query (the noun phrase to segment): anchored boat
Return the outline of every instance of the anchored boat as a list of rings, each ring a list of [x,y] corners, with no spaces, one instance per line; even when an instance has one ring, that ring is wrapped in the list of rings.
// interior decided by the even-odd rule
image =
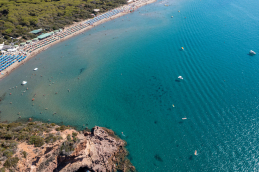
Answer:
[[[183,81],[183,77],[182,76],[178,76],[178,79],[182,79]]]
[[[252,55],[256,55],[256,53],[252,50],[250,50],[249,54]]]

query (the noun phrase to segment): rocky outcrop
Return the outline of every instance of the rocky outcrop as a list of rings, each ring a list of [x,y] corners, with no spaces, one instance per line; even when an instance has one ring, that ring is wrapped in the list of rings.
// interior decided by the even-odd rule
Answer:
[[[127,143],[114,135],[113,131],[108,129],[96,126],[90,131],[80,132],[80,133],[75,130],[71,129],[67,129],[62,132],[59,132],[59,134],[64,139],[62,139],[50,144],[45,144],[42,146],[37,148],[32,145],[29,145],[25,143],[18,144],[18,150],[15,156],[20,157],[22,156],[21,152],[27,152],[26,158],[21,158],[16,167],[16,171],[31,172],[48,172],[52,171],[57,172],[72,172],[81,170],[88,171],[86,170],[99,172],[114,171],[120,170],[123,171],[135,171],[135,168],[126,157],[128,153],[124,147]],[[55,134],[58,132],[54,130],[50,132]],[[73,139],[69,136],[73,135]]]

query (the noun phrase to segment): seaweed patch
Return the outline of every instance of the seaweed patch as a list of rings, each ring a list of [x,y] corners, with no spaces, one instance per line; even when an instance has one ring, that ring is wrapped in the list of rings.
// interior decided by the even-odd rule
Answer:
[[[6,95],[6,91],[0,98],[0,103],[3,101]]]

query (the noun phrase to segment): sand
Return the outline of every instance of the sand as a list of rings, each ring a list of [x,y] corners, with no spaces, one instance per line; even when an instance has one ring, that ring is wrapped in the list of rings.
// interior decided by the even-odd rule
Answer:
[[[58,40],[45,46],[38,49],[27,55],[26,59],[25,59],[21,62],[16,61],[16,62],[0,73],[0,81],[5,77],[7,76],[13,71],[21,65],[22,65],[34,57],[41,52],[54,45],[58,43],[66,40],[74,36],[84,32],[98,25],[103,23],[114,19],[122,16],[131,12],[121,12],[109,18],[106,18],[94,23],[94,25],[92,25],[77,31],[74,33]],[[136,9],[142,6],[155,2],[157,0],[148,0],[150,1],[142,2],[136,6],[135,5],[135,9]],[[88,19],[83,21],[75,23],[74,24],[67,27],[65,27],[63,31],[65,31],[73,26],[85,23]],[[55,36],[54,34],[53,38]],[[126,4],[125,6],[127,6]]]

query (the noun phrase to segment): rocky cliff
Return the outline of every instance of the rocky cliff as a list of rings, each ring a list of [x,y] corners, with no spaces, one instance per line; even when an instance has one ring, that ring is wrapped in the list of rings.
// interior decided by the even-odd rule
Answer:
[[[124,147],[126,142],[115,136],[114,132],[108,129],[96,126],[92,130],[78,132],[74,129],[60,126],[53,124],[47,124],[49,130],[45,131],[38,128],[46,124],[38,122],[31,123],[30,131],[33,128],[37,128],[41,132],[31,132],[29,137],[23,141],[18,140],[19,135],[11,135],[12,138],[8,140],[2,138],[1,142],[0,159],[0,172],[4,170],[7,171],[36,172],[48,172],[52,171],[57,172],[92,171],[102,172],[109,171],[135,171],[134,167],[126,157],[128,153]],[[16,126],[14,128],[9,126],[3,125],[0,126],[1,130],[0,132],[5,135],[11,131],[17,131],[17,127],[23,131],[29,128],[23,124],[22,127]],[[10,140],[13,145],[12,150],[8,145]],[[11,152],[10,156],[6,156],[6,151]]]

